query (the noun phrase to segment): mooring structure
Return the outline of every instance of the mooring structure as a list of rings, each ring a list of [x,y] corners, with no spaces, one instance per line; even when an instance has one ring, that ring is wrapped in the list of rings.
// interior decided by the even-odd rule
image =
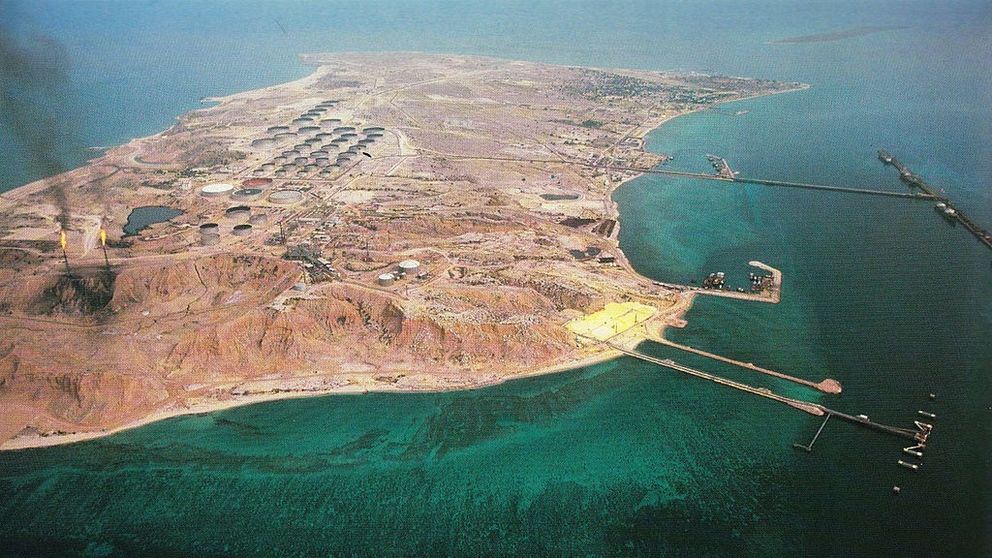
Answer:
[[[917,446],[925,445],[933,428],[931,424],[914,421],[915,428],[896,427],[871,420],[866,414],[853,415],[827,407],[823,405],[778,394],[767,388],[761,388],[719,376],[680,364],[670,359],[663,359],[649,355],[634,349],[630,349],[610,341],[605,341],[607,346],[628,356],[686,374],[781,403],[804,412],[824,419],[812,440],[807,445],[795,444],[798,448],[810,451],[831,417],[839,419],[873,430],[916,442]]]

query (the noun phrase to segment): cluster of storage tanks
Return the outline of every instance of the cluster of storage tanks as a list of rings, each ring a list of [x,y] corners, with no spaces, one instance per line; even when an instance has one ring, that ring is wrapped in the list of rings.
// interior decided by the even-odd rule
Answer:
[[[252,141],[252,147],[262,150],[272,150],[281,144],[287,147],[269,162],[263,164],[253,170],[253,176],[269,176],[281,178],[296,177],[330,177],[337,170],[353,163],[384,135],[384,128],[376,126],[368,127],[361,130],[344,124],[340,118],[325,118],[325,112],[336,105],[336,101],[328,100],[317,104],[286,125],[271,126],[267,130],[268,136]],[[292,146],[287,145],[290,141],[295,142]]]
[[[242,181],[241,188],[236,190],[232,184],[226,183],[209,184],[200,189],[202,196],[214,198],[225,196],[236,202],[247,202],[261,199],[265,192],[265,188],[273,183],[269,178],[253,178]],[[252,234],[254,227],[263,224],[267,221],[267,214],[263,211],[259,211],[244,203],[239,203],[224,210],[223,216],[230,229],[230,234],[237,236],[248,236]],[[222,227],[219,223],[209,222],[199,225],[200,243],[205,246],[220,243]],[[303,194],[300,190],[284,189],[271,192],[268,196],[268,201],[273,204],[286,205],[296,203],[303,200]]]
[[[272,185],[273,180],[269,178],[260,178],[256,177],[242,181],[240,189],[236,189],[231,183],[215,183],[206,185],[199,190],[202,196],[210,198],[228,197],[234,201],[243,202],[257,200],[265,197],[265,188]],[[301,202],[304,198],[302,191],[292,189],[279,189],[268,194],[267,199],[270,203],[281,205],[288,205]]]
[[[396,280],[408,277],[418,277],[422,275],[421,266],[420,261],[409,259],[400,262],[394,271],[384,273],[379,275],[377,279],[378,285],[385,287],[393,285]]]
[[[249,236],[253,231],[253,225],[264,223],[267,219],[266,214],[261,212],[253,212],[251,207],[246,205],[236,205],[225,210],[224,217],[228,223],[232,223],[230,233],[236,236]],[[221,228],[219,223],[210,222],[199,225],[200,243],[205,246],[214,245],[220,242]]]

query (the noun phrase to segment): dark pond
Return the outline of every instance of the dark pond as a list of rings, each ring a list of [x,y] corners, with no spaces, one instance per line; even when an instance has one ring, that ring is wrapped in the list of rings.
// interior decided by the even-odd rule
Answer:
[[[154,224],[168,221],[173,218],[182,214],[182,211],[166,206],[142,206],[132,210],[123,228],[125,236],[132,236],[137,234],[142,230],[149,226]]]

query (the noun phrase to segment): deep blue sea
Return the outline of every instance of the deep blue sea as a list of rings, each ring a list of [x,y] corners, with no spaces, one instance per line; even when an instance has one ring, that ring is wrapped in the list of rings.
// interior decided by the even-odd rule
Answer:
[[[701,297],[687,316],[689,326],[669,333],[674,340],[804,377],[839,379],[845,393],[831,397],[645,343],[641,349],[710,371],[907,427],[921,408],[937,413],[936,430],[919,472],[897,467],[904,441],[831,420],[810,455],[790,447],[811,437],[820,422],[795,410],[629,359],[465,393],[328,397],[278,402],[171,420],[83,444],[0,454],[0,555],[338,555],[989,556],[992,548],[992,253],[959,227],[948,225],[927,202],[645,176],[615,192],[621,211],[621,245],[638,271],[662,281],[689,282],[719,269],[743,284],[749,259],[761,259],[786,273],[782,304],[770,305]],[[666,2],[335,2],[331,3],[11,2],[0,4],[0,32],[22,45],[47,45],[44,67],[64,68],[64,79],[28,87],[7,62],[0,85],[36,110],[40,98],[55,138],[57,166],[68,169],[85,161],[88,147],[112,145],[162,130],[204,98],[286,81],[307,74],[296,54],[317,51],[408,50],[476,54],[576,65],[713,72],[811,83],[809,90],[735,103],[671,121],[648,136],[648,149],[673,154],[672,168],[706,171],[705,153],[724,155],[743,176],[906,191],[894,172],[876,160],[876,149],[889,149],[981,223],[992,226],[992,7],[986,2],[689,0]],[[16,139],[8,106],[4,106],[0,132],[0,191],[37,178],[53,165]],[[777,44],[783,38],[879,25],[900,27],[833,41]]]

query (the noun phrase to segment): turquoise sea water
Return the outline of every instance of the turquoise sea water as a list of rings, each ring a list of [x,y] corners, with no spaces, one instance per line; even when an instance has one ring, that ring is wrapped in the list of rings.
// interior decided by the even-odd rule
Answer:
[[[621,244],[638,271],[660,280],[687,282],[721,269],[743,284],[750,258],[764,261],[785,271],[784,298],[779,306],[701,298],[688,315],[689,327],[669,334],[678,341],[809,378],[833,377],[843,382],[845,393],[834,398],[649,344],[642,349],[702,369],[895,424],[910,425],[918,408],[937,412],[937,429],[920,473],[898,468],[902,441],[831,421],[812,454],[796,452],[790,444],[808,441],[819,422],[789,408],[628,359],[470,392],[423,395],[364,395],[284,401],[170,420],[96,441],[68,446],[0,454],[0,554],[239,555],[378,555],[981,556],[990,553],[992,435],[992,255],[958,227],[948,226],[928,203],[646,176],[620,188]],[[843,2],[701,2],[594,4],[577,3],[433,4],[212,4],[197,9],[169,4],[26,4],[32,25],[66,44],[71,70],[63,107],[86,106],[73,129],[81,145],[106,145],[159,130],[202,98],[303,76],[294,53],[317,50],[421,50],[475,53],[570,64],[713,71],[812,83],[810,90],[741,102],[674,120],[650,135],[649,149],[674,154],[673,168],[707,170],[706,153],[722,154],[746,176],[905,190],[893,171],[876,161],[875,149],[886,148],[950,195],[979,222],[992,223],[991,105],[992,11],[983,3]],[[777,45],[770,40],[880,23],[908,27],[834,42]],[[4,184],[14,184],[35,172],[17,165],[16,148],[0,151]],[[66,146],[65,165],[77,164],[79,152]]]

